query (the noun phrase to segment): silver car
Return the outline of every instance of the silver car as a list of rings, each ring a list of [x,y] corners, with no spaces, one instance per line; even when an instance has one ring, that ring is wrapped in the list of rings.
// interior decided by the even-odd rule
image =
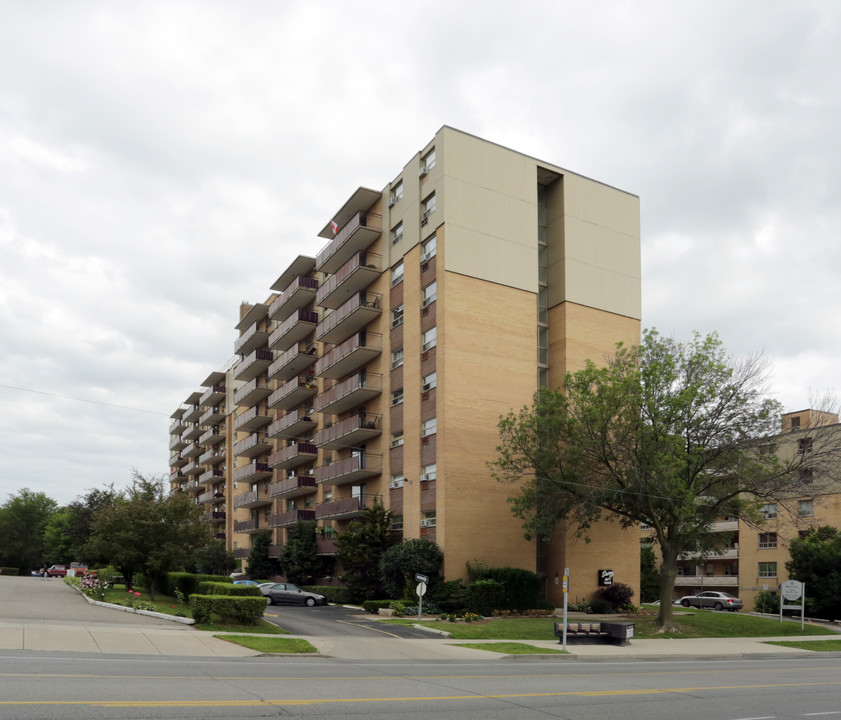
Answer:
[[[303,590],[291,583],[273,583],[260,585],[260,590],[266,597],[269,604],[304,604],[311,607],[317,605],[326,605],[327,601],[326,597],[320,594]]]
[[[743,603],[739,598],[724,592],[710,591],[705,591],[697,595],[682,597],[679,602],[681,606],[686,607],[711,608],[718,610],[722,610],[726,609],[732,612],[743,608]]]

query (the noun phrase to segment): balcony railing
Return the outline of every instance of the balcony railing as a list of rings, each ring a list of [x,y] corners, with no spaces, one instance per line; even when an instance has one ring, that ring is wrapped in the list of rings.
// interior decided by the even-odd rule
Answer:
[[[315,365],[316,376],[333,379],[339,379],[364,366],[381,354],[382,350],[382,335],[363,330],[344,341],[319,358]]]
[[[361,330],[382,314],[382,298],[381,294],[365,291],[361,291],[346,301],[338,308],[325,317],[318,325],[316,329],[316,339],[323,342],[339,343],[346,339],[352,334]]]
[[[169,434],[173,435],[180,434],[183,430],[185,426],[181,418],[177,418],[169,425]]]
[[[203,484],[216,484],[225,480],[225,472],[221,470],[212,469],[214,470],[208,470],[199,477],[199,481]]]
[[[300,374],[314,363],[316,359],[316,346],[304,343],[300,343],[279,355],[268,369],[268,379],[286,381]]]
[[[675,579],[675,587],[695,587],[707,589],[722,587],[726,587],[739,586],[738,575],[724,575],[702,576],[694,575],[692,576],[677,576]]]
[[[278,497],[291,498],[313,493],[316,489],[316,483],[314,475],[296,475],[272,484],[268,486],[268,493],[269,497]]]
[[[297,509],[291,511],[270,515],[268,521],[268,527],[281,527],[293,525],[299,521],[310,521],[315,520],[315,511],[308,509]]]
[[[195,405],[189,406],[182,419],[186,423],[195,423],[199,418],[203,412],[203,408],[197,404]]]
[[[190,476],[195,476],[201,473],[203,469],[201,464],[194,460],[189,462],[183,466],[182,471],[185,475]]]
[[[274,357],[273,353],[268,350],[257,349],[253,351],[237,364],[235,370],[235,378],[239,380],[246,381],[250,380],[265,372]]]
[[[339,414],[351,409],[381,394],[382,390],[382,376],[376,373],[362,372],[339,383],[317,397],[315,403],[316,411],[324,413]]]
[[[318,322],[318,313],[311,309],[299,309],[291,315],[272,332],[269,338],[269,347],[276,351],[285,351],[311,334]]]
[[[207,430],[199,437],[198,441],[201,445],[210,446],[217,444],[225,439],[224,424],[220,425],[216,425]]]
[[[314,380],[309,380],[304,377],[302,378],[294,378],[284,384],[274,392],[270,396],[267,402],[269,408],[279,410],[287,410],[303,403],[306,399],[314,397],[317,391],[317,386]]]
[[[353,216],[337,233],[333,239],[318,253],[316,260],[316,270],[326,273],[334,273],[355,253],[366,249],[382,233],[382,216],[360,211]]]
[[[287,469],[311,462],[317,458],[318,449],[315,444],[302,442],[294,442],[269,456],[268,461],[269,467]]]
[[[294,438],[310,430],[315,427],[315,422],[312,416],[312,412],[302,408],[296,408],[271,424],[266,432],[270,438]]]
[[[237,548],[233,550],[234,556],[237,559],[241,559],[250,557],[251,548]]]
[[[252,431],[271,423],[271,418],[260,410],[259,406],[255,406],[237,416],[234,425],[234,431]]]
[[[315,507],[315,513],[316,519],[327,518],[345,519],[361,515],[367,506],[367,499],[359,497],[350,497],[323,503]]]
[[[252,351],[267,345],[269,335],[268,331],[259,329],[259,324],[254,322],[235,342],[235,353],[240,354],[246,354]]]
[[[271,470],[266,463],[251,463],[248,465],[234,469],[234,482],[248,481],[252,482],[266,478],[271,476]]]
[[[323,447],[331,449],[339,449],[343,447],[360,445],[368,440],[381,434],[381,415],[370,413],[362,413],[337,422],[330,426],[317,432],[315,438],[315,444],[319,447]]]
[[[382,471],[382,455],[365,452],[354,456],[338,460],[328,465],[320,466],[315,469],[316,483],[328,485],[339,485],[380,475]]]
[[[269,307],[269,317],[274,320],[279,321],[285,320],[291,313],[312,303],[319,286],[317,279],[309,276],[296,276],[283,292]]]
[[[267,453],[273,447],[265,433],[253,433],[252,435],[238,442],[234,446],[234,455],[242,457],[255,457]]]
[[[335,539],[317,539],[317,544],[316,555],[334,555],[338,553],[338,548]]]
[[[739,527],[739,520],[724,520],[713,523],[711,528],[711,532],[731,532],[738,531]]]
[[[260,528],[258,520],[252,519],[251,520],[237,521],[234,524],[234,533],[249,533],[258,531]]]
[[[255,378],[246,383],[234,393],[234,403],[240,407],[252,407],[271,393],[267,380],[262,380]]]
[[[198,423],[200,427],[206,427],[217,424],[224,420],[225,414],[220,411],[218,407],[210,407],[200,417]]]
[[[199,404],[204,407],[209,407],[217,404],[225,398],[226,388],[224,385],[213,385],[206,390],[200,397]]]
[[[225,520],[226,518],[226,511],[210,511],[205,513],[202,517],[206,522]]]
[[[316,294],[316,304],[322,307],[334,309],[338,307],[353,294],[368,287],[382,273],[382,256],[372,253],[362,252],[356,254],[335,273],[324,282]]]

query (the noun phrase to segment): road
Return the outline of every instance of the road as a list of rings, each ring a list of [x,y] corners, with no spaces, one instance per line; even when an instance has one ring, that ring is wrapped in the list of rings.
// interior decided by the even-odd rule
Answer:
[[[0,720],[100,718],[118,720],[133,718],[238,718],[277,716],[288,718],[363,717],[378,720],[405,718],[476,720],[528,720],[548,717],[583,720],[620,717],[624,720],[720,720],[811,718],[841,716],[841,660],[817,657],[764,661],[726,660],[679,662],[591,663],[546,660],[467,662],[341,662],[319,659],[261,658],[230,660],[143,659],[28,657],[8,654],[0,658]]]
[[[294,605],[268,605],[263,618],[278,625],[294,635],[305,635],[318,637],[341,636],[368,636],[375,634],[385,637],[414,638],[423,638],[428,639],[435,636],[425,631],[401,625],[385,625],[375,620],[373,616],[364,611],[334,605],[310,607]]]

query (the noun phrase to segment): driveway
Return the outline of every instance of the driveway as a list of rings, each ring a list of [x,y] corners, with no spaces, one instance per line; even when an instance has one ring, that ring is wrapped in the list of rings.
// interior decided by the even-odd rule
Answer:
[[[294,605],[285,606],[273,605],[268,607],[264,615],[264,619],[282,627],[291,634],[318,637],[370,637],[416,639],[435,639],[436,635],[425,631],[402,625],[383,624],[375,619],[373,615],[362,610],[334,605],[309,607]]]

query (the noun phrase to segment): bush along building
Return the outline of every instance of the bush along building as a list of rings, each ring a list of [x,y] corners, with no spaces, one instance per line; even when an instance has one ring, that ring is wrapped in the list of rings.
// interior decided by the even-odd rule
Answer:
[[[241,559],[247,557],[254,534],[266,529],[272,534],[271,554],[280,555],[288,528],[301,519],[318,523],[318,553],[325,559],[325,574],[335,574],[333,537],[377,499],[394,512],[394,529],[405,538],[429,538],[442,548],[447,579],[464,577],[468,560],[528,569],[544,578],[548,601],[561,603],[563,568],[571,569],[571,598],[592,596],[605,576],[639,589],[639,548],[617,524],[604,522],[591,531],[589,543],[575,540],[573,529],[560,526],[550,543],[527,541],[506,500],[515,489],[492,479],[486,463],[495,456],[498,416],[528,404],[538,386],[560,386],[565,373],[582,367],[587,358],[599,362],[620,342],[638,343],[640,330],[639,200],[636,196],[445,126],[382,190],[360,187],[324,220],[323,246],[315,257],[299,256],[282,271],[263,302],[241,306],[234,360],[208,376],[173,414],[170,436],[172,488],[193,493],[218,533]]]

